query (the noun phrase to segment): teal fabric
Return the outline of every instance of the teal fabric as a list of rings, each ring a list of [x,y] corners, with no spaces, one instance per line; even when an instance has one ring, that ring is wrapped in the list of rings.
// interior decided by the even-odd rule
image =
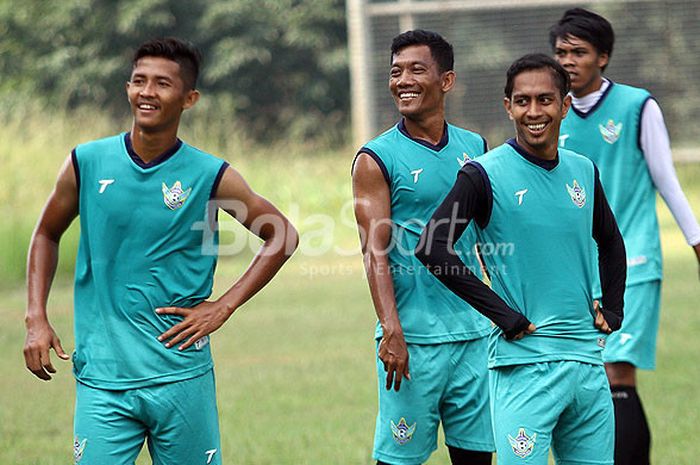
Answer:
[[[562,123],[560,141],[563,146],[586,156],[594,162],[600,171],[600,180],[625,242],[628,260],[628,272],[627,285],[662,279],[662,261],[658,222],[656,212],[656,191],[639,143],[642,108],[651,95],[645,90],[611,82],[610,87],[597,106],[584,117],[572,109]],[[600,295],[599,283],[596,283],[595,295]]]
[[[488,320],[454,294],[434,277],[416,258],[414,252],[423,229],[435,210],[453,186],[458,171],[466,160],[483,154],[485,147],[484,139],[478,134],[447,124],[448,141],[444,147],[428,147],[402,133],[396,126],[366,144],[365,148],[371,151],[379,157],[387,173],[391,197],[392,245],[388,256],[392,274],[395,296],[400,319],[406,341],[410,343],[430,344],[475,339],[488,334],[490,324]],[[470,226],[457,246],[466,264],[480,276],[481,271],[474,251],[475,231]],[[380,339],[382,334],[381,326],[377,324],[375,336]]]
[[[174,155],[164,161],[145,168],[136,164],[127,151],[124,134],[77,146],[74,153],[79,179],[79,207],[81,234],[75,274],[75,350],[73,357],[75,377],[83,384],[104,389],[126,389],[164,383],[199,376],[212,368],[212,361],[207,338],[184,351],[166,348],[156,337],[183,319],[176,316],[158,316],[155,308],[167,306],[193,307],[210,296],[217,256],[218,233],[210,231],[213,218],[207,208],[213,185],[224,162],[183,143]]]
[[[81,465],[133,465],[146,439],[153,465],[191,464],[218,465],[222,464],[214,375],[211,370],[203,375],[182,381],[134,389],[117,391],[92,388],[77,381],[74,432],[74,463]]]
[[[591,260],[593,252],[592,230],[595,176],[593,163],[584,157],[563,149],[559,151],[559,161],[556,167],[549,171],[527,160],[508,144],[503,144],[474,162],[482,166],[489,178],[493,195],[493,209],[486,228],[476,228],[484,259],[491,274],[492,289],[512,308],[521,313],[537,327],[536,331],[520,340],[507,341],[497,327],[492,330],[489,348],[489,367],[559,360],[574,360],[602,365],[603,334],[595,329],[591,290],[594,275],[598,273]]]
[[[625,317],[621,329],[608,336],[603,356],[605,362],[624,362],[629,363],[640,369],[653,370],[656,365],[656,350],[660,313],[661,281],[651,281],[628,286],[625,291]]]
[[[571,361],[558,361],[496,368],[490,371],[489,378],[495,441],[499,465],[547,465],[550,446],[558,465],[613,465],[615,431],[614,412],[611,393],[603,366]]]
[[[411,380],[403,380],[399,391],[386,390],[386,373],[382,361],[377,357],[377,365],[379,409],[375,429],[374,458],[393,465],[415,465],[425,462],[437,446],[438,425],[442,424],[446,443],[451,446],[468,450],[494,451],[488,396],[487,351],[487,336],[475,340],[431,345],[408,344]],[[409,432],[402,436],[396,433],[395,428]]]

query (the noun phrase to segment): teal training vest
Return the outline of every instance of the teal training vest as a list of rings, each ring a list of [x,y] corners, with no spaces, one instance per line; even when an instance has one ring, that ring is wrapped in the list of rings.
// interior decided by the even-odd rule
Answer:
[[[490,322],[447,288],[426,269],[416,258],[414,252],[423,229],[454,184],[458,171],[467,160],[483,154],[485,150],[485,142],[481,135],[447,124],[443,141],[437,146],[413,139],[406,134],[401,123],[366,144],[364,150],[375,154],[389,184],[391,199],[392,244],[389,256],[398,313],[406,341],[410,343],[429,344],[477,339],[488,334]],[[474,249],[475,239],[474,228],[470,226],[456,246],[466,264],[480,277],[481,273]],[[375,337],[382,338],[381,326],[377,323]]]
[[[521,313],[538,327],[536,332],[518,341],[507,341],[498,327],[492,330],[489,342],[489,367],[562,360],[572,360],[602,365],[603,334],[594,328],[591,291],[593,278],[597,271],[590,260],[594,245],[592,238],[595,174],[591,160],[561,148],[557,166],[550,171],[530,162],[509,145],[505,144],[489,152],[475,162],[482,166],[490,181],[493,197],[493,210],[485,228],[476,228],[484,259],[491,274],[492,289],[512,308]]]
[[[600,170],[600,180],[626,245],[628,264],[627,286],[662,278],[662,261],[658,222],[656,212],[656,191],[640,146],[640,135],[641,113],[645,103],[652,97],[646,90],[612,83],[597,105],[587,114],[582,114],[571,108],[561,127],[560,145],[590,158]],[[600,285],[596,282],[595,296],[600,296]]]
[[[157,315],[154,309],[167,306],[193,307],[210,296],[217,257],[218,235],[210,229],[216,211],[207,212],[208,202],[227,164],[182,142],[158,160],[148,165],[129,155],[124,134],[77,146],[72,155],[79,184],[80,241],[75,274],[75,332],[74,373],[78,381],[93,387],[105,389],[129,389],[195,377],[212,368],[212,361],[207,337],[184,351],[166,347],[155,338],[180,321],[182,317]]]

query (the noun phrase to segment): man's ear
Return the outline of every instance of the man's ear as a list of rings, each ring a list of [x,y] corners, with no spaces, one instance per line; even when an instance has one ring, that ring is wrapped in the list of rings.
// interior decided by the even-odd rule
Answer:
[[[456,73],[452,70],[443,73],[442,76],[441,88],[444,93],[449,92],[453,88],[456,81]]]
[[[511,110],[511,106],[512,104],[510,99],[506,97],[504,97],[503,101],[504,107],[507,113],[510,120],[513,121],[514,119]]]
[[[200,95],[199,91],[195,89],[190,89],[192,90],[189,90],[184,102],[183,107],[183,111],[192,107],[196,104],[200,97]]]

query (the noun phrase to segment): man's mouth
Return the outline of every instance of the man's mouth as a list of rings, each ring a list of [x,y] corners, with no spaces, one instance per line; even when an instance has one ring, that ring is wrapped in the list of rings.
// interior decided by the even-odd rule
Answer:
[[[411,91],[400,91],[398,94],[400,100],[406,102],[416,98],[419,96],[419,92]]]
[[[547,126],[548,126],[548,123],[543,122],[541,123],[530,123],[525,125],[531,134],[538,136],[542,134]]]
[[[137,105],[137,107],[139,110],[150,111],[156,110],[159,108],[157,106],[152,104],[146,103],[141,103]]]

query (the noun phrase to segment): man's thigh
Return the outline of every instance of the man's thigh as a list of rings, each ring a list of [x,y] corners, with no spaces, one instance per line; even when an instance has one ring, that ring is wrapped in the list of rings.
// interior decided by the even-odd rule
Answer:
[[[552,443],[552,433],[560,415],[572,397],[567,371],[566,362],[543,362],[490,369],[489,375],[491,408],[495,442],[499,465],[547,465],[550,447]]]
[[[633,285],[626,288],[624,297],[625,305],[624,309],[625,313],[621,329],[608,336],[603,356],[606,363],[625,362],[629,363],[640,369],[655,369],[656,342],[659,324],[661,281],[657,280]]]
[[[139,392],[144,402],[148,420],[147,424],[149,429],[148,446],[154,465],[186,464],[191,465],[220,465],[222,460],[214,375],[211,371],[204,375],[194,378],[144,389]]]
[[[437,431],[440,420],[439,404],[449,375],[449,352],[445,350],[444,344],[426,345],[408,344],[410,380],[403,380],[399,391],[386,390],[386,374],[382,361],[377,357],[377,371],[379,394],[379,410],[376,423],[373,458],[392,465],[416,465],[424,462],[437,447]]]
[[[77,465],[133,465],[146,437],[146,427],[138,418],[137,407],[133,404],[132,391],[112,391],[93,388],[77,382],[76,387],[76,399],[74,423],[74,460]]]
[[[488,354],[488,336],[475,340],[446,344],[451,349],[450,366],[450,373],[440,409],[440,414],[445,436],[446,443],[451,446],[467,450],[491,452],[495,450],[493,439],[493,434],[489,401],[489,391],[487,362]]]
[[[577,368],[578,376],[573,386],[576,390],[572,402],[562,413],[553,433],[553,451],[559,465],[613,465],[614,459],[615,425],[613,403],[605,371],[602,366],[580,363]]]

